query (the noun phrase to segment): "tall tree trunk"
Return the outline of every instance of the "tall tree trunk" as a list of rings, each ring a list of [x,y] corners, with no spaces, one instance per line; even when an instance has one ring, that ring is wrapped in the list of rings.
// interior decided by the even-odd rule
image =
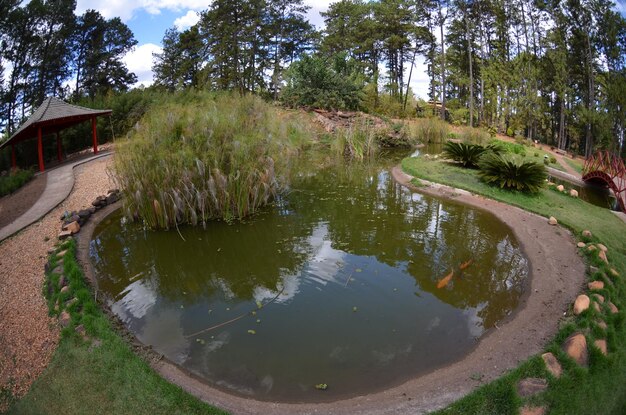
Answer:
[[[467,15],[468,12],[466,7],[465,13],[466,29],[467,45],[468,49],[469,69],[469,74],[470,78],[469,85],[470,94],[469,107],[469,126],[473,127],[474,98],[474,89],[473,70],[471,42],[470,33],[469,19]]]
[[[441,41],[441,81],[442,87],[441,104],[441,108],[440,115],[442,120],[446,120],[445,113],[446,87],[446,81],[445,70],[446,62],[445,49],[444,26],[445,20],[442,9],[441,2],[438,2],[439,8],[438,10],[439,14],[439,22]]]

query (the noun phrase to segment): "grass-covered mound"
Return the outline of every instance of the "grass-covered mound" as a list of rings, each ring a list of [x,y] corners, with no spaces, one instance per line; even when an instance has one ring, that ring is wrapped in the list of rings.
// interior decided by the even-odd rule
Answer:
[[[270,201],[280,189],[284,171],[290,157],[312,141],[310,126],[302,116],[284,112],[251,95],[225,94],[213,94],[198,92],[171,97],[148,112],[127,138],[117,143],[115,162],[115,174],[124,196],[124,206],[127,216],[139,218],[152,228],[167,228],[183,223],[199,224],[212,219],[232,220],[245,217]]]

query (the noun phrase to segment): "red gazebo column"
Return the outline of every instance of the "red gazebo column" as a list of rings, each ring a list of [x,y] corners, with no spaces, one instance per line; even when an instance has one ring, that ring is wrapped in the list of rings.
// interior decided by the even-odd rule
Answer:
[[[40,126],[38,129],[38,153],[39,169],[42,173],[45,169],[43,155],[42,135],[42,131]]]
[[[96,154],[98,153],[98,145],[96,127],[96,117],[92,117],[91,122],[92,122],[92,126],[93,146],[93,153]]]
[[[17,167],[16,158],[15,144],[12,143],[11,146],[11,162],[12,168],[16,168]]]
[[[57,150],[57,157],[58,161],[62,161],[62,143],[60,137],[60,132],[58,131],[56,132]]]

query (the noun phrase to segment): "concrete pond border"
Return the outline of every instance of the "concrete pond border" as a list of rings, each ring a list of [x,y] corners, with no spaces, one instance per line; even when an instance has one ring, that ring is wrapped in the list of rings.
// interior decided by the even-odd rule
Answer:
[[[413,191],[455,201],[490,213],[510,227],[520,244],[529,264],[529,274],[525,292],[516,311],[498,326],[484,334],[474,349],[458,361],[381,391],[331,402],[311,403],[291,403],[263,401],[228,393],[212,386],[166,359],[150,359],[151,366],[164,378],[205,402],[235,414],[367,414],[426,413],[443,408],[471,392],[478,387],[499,377],[530,357],[543,352],[545,346],[557,333],[561,319],[571,310],[571,304],[586,284],[586,266],[578,251],[573,235],[565,228],[549,225],[546,218],[500,202],[478,196],[466,191],[436,184],[420,187],[411,184],[412,177],[395,167],[390,173],[397,182]],[[121,203],[117,202],[94,213],[76,236],[78,242],[77,258],[98,296],[98,286],[94,268],[89,255],[89,246],[96,226],[120,207]]]

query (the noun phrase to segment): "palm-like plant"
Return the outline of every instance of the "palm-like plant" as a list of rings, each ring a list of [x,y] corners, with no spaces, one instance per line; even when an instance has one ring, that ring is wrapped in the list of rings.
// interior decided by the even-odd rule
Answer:
[[[504,188],[534,193],[539,191],[543,185],[547,176],[546,168],[542,165],[531,161],[522,161],[514,158],[493,154],[486,154],[480,159],[479,166],[480,170],[479,175],[483,181],[489,184],[497,185],[501,188]]]
[[[444,144],[444,156],[462,164],[465,167],[478,167],[479,160],[483,154],[487,149],[481,145],[459,142],[449,141]]]

